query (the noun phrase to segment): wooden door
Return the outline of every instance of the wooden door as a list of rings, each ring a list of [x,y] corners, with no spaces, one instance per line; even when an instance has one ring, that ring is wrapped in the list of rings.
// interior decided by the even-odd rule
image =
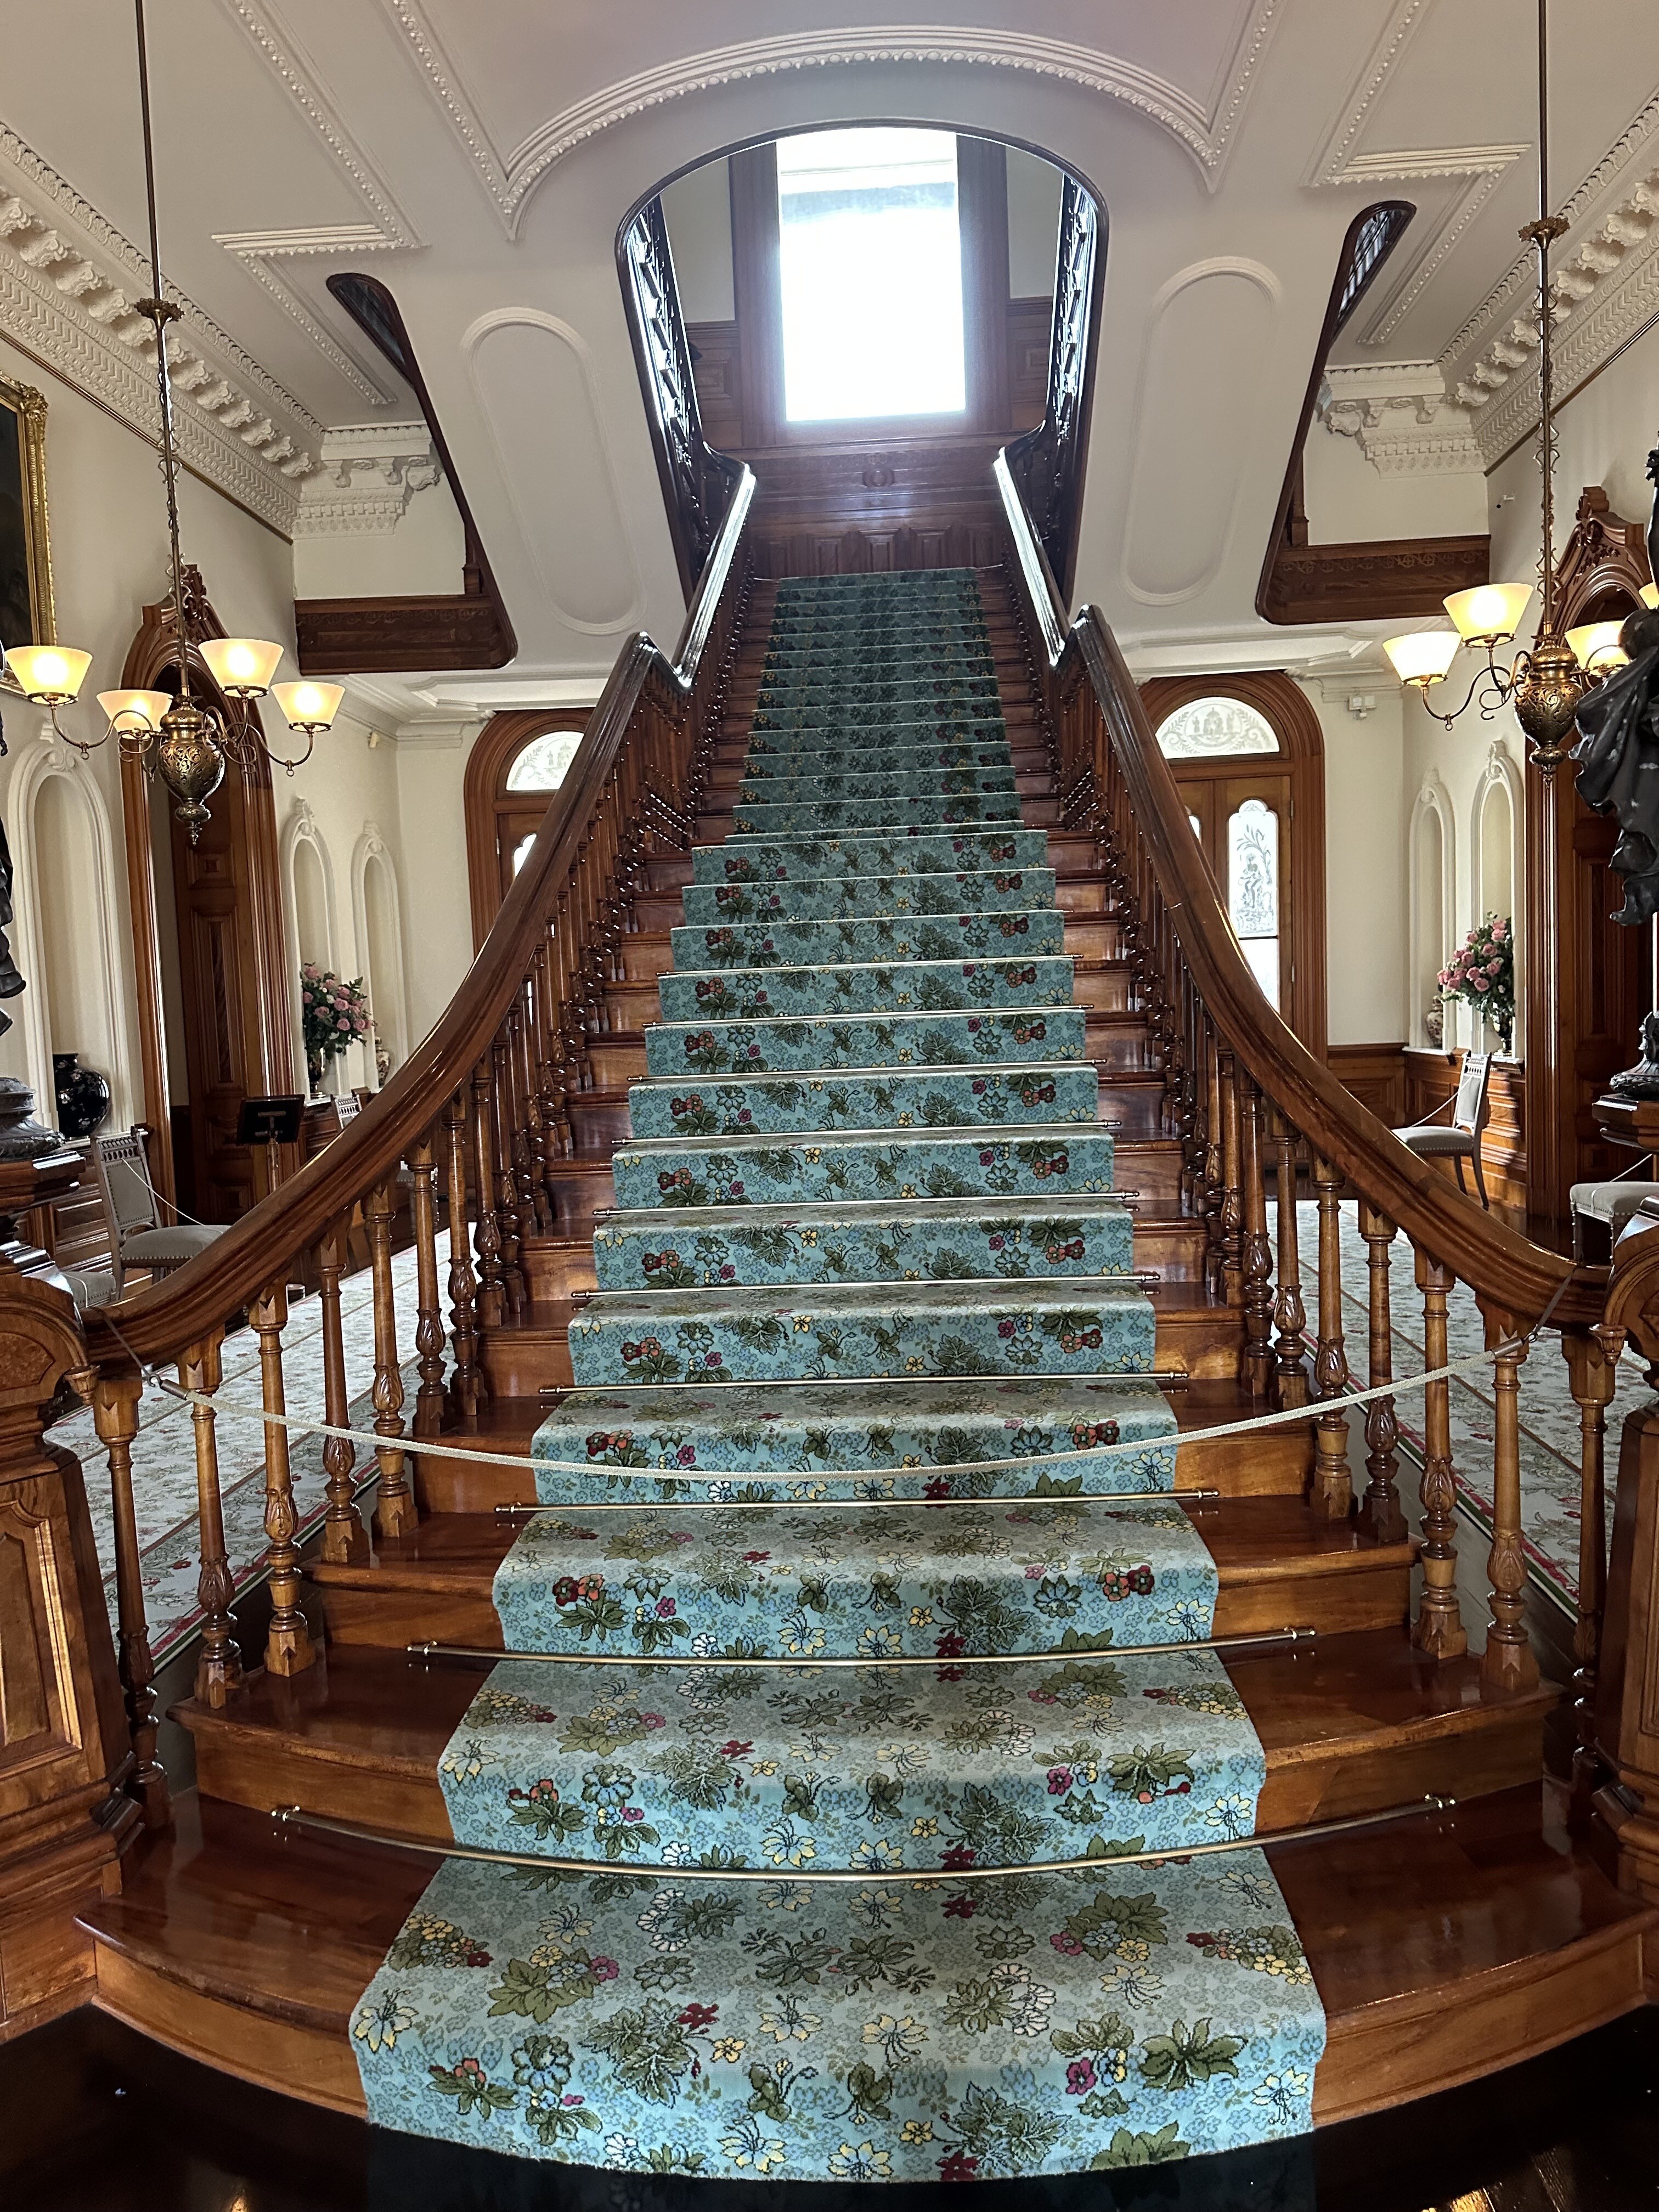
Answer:
[[[163,787],[155,802],[167,806],[171,836],[188,1092],[189,1158],[175,1159],[183,1206],[206,1222],[232,1222],[254,1204],[264,1187],[250,1150],[235,1143],[237,1115],[245,1096],[265,1091],[260,1012],[248,985],[255,967],[252,901],[247,867],[247,800],[243,777],[233,765],[210,803],[210,818],[193,847]]]
[[[1223,775],[1178,772],[1177,780],[1187,811],[1250,966],[1272,1003],[1281,1012],[1292,1006],[1296,968],[1296,946],[1290,876],[1292,809],[1291,777],[1284,770]]]

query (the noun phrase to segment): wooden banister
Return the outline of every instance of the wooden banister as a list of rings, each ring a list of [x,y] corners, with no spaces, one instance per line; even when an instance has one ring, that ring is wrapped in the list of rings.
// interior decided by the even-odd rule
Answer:
[[[1474,1290],[1529,1322],[1549,1310],[1554,1323],[1591,1325],[1601,1318],[1606,1279],[1536,1243],[1468,1200],[1428,1162],[1419,1158],[1310,1053],[1267,1002],[1243,954],[1171,773],[1109,625],[1093,606],[1085,606],[1068,628],[1051,586],[1041,550],[1005,456],[994,464],[1008,531],[1015,594],[1062,739],[1062,773],[1069,789],[1088,778],[1091,807],[1105,820],[1115,791],[1133,826],[1132,879],[1139,860],[1198,1000],[1223,1045],[1317,1155],[1423,1249],[1447,1261]]]
[[[520,1001],[550,931],[562,945],[561,971],[571,975],[591,946],[568,941],[579,901],[577,880],[620,770],[635,798],[635,830],[692,817],[704,768],[690,742],[677,744],[699,686],[714,689],[745,574],[745,527],[755,479],[745,467],[738,477],[672,660],[643,633],[626,645],[593,711],[564,781],[552,796],[534,845],[474,962],[442,1017],[363,1113],[315,1158],[185,1267],[109,1310],[89,1310],[84,1320],[91,1362],[100,1370],[175,1358],[262,1296],[284,1258],[313,1246],[397,1169],[431,1127],[436,1103],[454,1096],[490,1058],[504,1023]]]

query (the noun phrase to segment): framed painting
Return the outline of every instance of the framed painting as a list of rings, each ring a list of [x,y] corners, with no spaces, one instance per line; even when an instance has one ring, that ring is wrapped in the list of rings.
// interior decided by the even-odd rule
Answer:
[[[39,390],[0,377],[0,647],[55,642],[55,624],[51,572],[45,460],[46,402]]]

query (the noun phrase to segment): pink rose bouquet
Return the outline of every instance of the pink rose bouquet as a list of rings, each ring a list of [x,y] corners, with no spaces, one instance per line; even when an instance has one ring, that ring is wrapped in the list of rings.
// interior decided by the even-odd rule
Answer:
[[[309,960],[302,963],[301,980],[302,1031],[312,1091],[316,1092],[329,1060],[343,1055],[351,1044],[368,1038],[374,1025],[368,1000],[361,977],[348,982]]]
[[[1498,1029],[1503,1050],[1510,1048],[1515,1012],[1515,968],[1512,921],[1489,913],[1438,973],[1437,981],[1443,998],[1463,1000],[1474,1006]]]

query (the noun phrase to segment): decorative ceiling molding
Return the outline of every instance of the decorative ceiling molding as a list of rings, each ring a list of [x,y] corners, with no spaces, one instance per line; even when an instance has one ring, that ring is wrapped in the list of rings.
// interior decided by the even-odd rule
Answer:
[[[148,268],[131,242],[9,131],[0,131],[0,328],[152,441],[159,434],[153,328],[134,306],[149,290]],[[308,443],[321,440],[322,424],[188,298],[169,287],[182,315],[168,343],[174,392],[185,402],[176,411],[179,450],[189,465],[286,535],[291,528],[301,479],[315,466]]]
[[[1377,185],[1437,179],[1465,181],[1463,192],[1449,199],[1438,219],[1419,234],[1417,250],[1379,293],[1358,339],[1364,346],[1385,344],[1462,240],[1505,170],[1531,149],[1528,144],[1437,148],[1361,153],[1355,150],[1387,82],[1428,15],[1433,0],[1397,0],[1349,91],[1334,123],[1304,177],[1310,186],[1352,185],[1375,188]]]
[[[1329,434],[1352,438],[1379,474],[1480,474],[1485,465],[1466,410],[1447,394],[1443,374],[1436,362],[1336,367],[1328,371],[1316,404],[1316,416]]]
[[[214,241],[232,253],[302,331],[345,381],[377,409],[392,405],[402,395],[402,386],[388,377],[383,360],[378,377],[339,341],[294,289],[276,264],[280,258],[355,254],[385,250],[388,242],[374,226],[338,226],[293,231],[214,234]]]
[[[271,0],[219,0],[226,13],[239,25],[330,154],[335,164],[370,210],[381,246],[414,247],[422,242],[381,172],[353,136],[337,103]]]
[[[1188,151],[1211,191],[1218,188],[1247,100],[1285,0],[1259,0],[1242,26],[1213,110],[1207,111],[1188,93],[1126,60],[1073,43],[994,27],[875,26],[783,34],[684,56],[617,82],[561,110],[506,155],[496,147],[420,0],[380,0],[513,237],[536,185],[558,161],[584,142],[623,121],[673,100],[748,79],[809,69],[902,63],[996,68],[1055,79],[1122,102],[1160,124]],[[252,0],[224,0],[240,10]]]
[[[321,465],[303,488],[294,524],[295,538],[322,536],[386,534],[395,530],[416,493],[440,483],[443,471],[425,421],[335,428],[325,434],[320,449]]]

